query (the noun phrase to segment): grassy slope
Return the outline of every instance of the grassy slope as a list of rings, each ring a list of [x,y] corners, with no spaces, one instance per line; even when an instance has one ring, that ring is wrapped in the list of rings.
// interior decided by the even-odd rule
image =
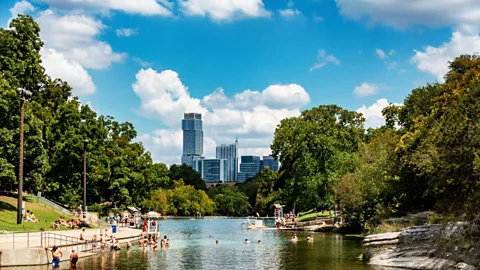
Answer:
[[[49,207],[44,204],[40,203],[36,203],[32,197],[26,197],[24,198],[26,210],[29,210],[33,212],[36,218],[41,221],[37,223],[23,221],[23,225],[16,225],[17,209],[17,199],[12,197],[0,196],[0,231],[4,230],[9,231],[39,231],[42,227],[46,230],[53,230],[50,223],[56,220],[63,214],[61,214],[53,210]],[[66,227],[62,226],[62,229],[66,229]],[[71,217],[65,216],[66,219]]]
[[[307,211],[309,212],[304,212],[309,214],[300,213],[300,216],[297,221],[300,222],[304,222],[314,220],[317,218],[315,217],[328,217],[331,215],[327,214],[315,213],[311,211]]]

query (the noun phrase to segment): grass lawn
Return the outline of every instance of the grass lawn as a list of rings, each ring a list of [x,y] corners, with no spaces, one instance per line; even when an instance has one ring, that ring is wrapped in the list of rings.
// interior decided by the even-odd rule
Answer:
[[[42,228],[45,230],[53,230],[50,223],[56,220],[62,215],[67,219],[71,219],[72,217],[62,214],[54,210],[50,207],[42,203],[37,203],[34,196],[28,196],[24,197],[25,206],[25,210],[29,210],[34,213],[35,217],[41,221],[37,223],[24,221],[22,225],[16,225],[17,211],[17,199],[12,197],[0,196],[0,231],[4,230],[9,232],[18,231],[38,231]],[[62,229],[67,229],[66,227],[62,226]]]
[[[297,220],[297,222],[304,222],[311,221],[316,219],[316,217],[328,217],[331,215],[329,214],[316,213],[311,210],[310,211],[302,213],[300,213],[300,217]],[[306,213],[308,214],[303,214]]]

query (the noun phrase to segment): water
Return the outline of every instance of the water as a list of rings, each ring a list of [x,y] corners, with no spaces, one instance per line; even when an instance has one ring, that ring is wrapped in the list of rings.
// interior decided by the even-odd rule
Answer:
[[[77,269],[243,269],[336,269],[340,270],[349,269],[355,270],[362,269],[384,269],[367,266],[358,259],[362,252],[362,245],[359,239],[344,237],[342,235],[326,233],[313,233],[315,240],[313,244],[306,243],[307,232],[288,232],[273,230],[245,230],[245,220],[239,219],[206,219],[204,220],[165,220],[159,221],[162,236],[166,234],[172,243],[168,250],[159,250],[155,252],[149,249],[144,250],[134,246],[132,250],[123,250],[115,252],[109,252],[80,260]],[[299,239],[297,243],[292,243],[289,238],[296,233]],[[244,244],[244,239],[249,239],[251,244]],[[68,269],[67,264],[63,264],[61,269]],[[192,233],[192,238],[188,237],[188,233]],[[219,240],[219,244],[215,245],[215,240]],[[261,239],[261,244],[256,243]]]

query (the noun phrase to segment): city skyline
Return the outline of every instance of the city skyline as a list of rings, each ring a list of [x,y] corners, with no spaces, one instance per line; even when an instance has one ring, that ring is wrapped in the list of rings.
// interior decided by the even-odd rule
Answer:
[[[55,1],[39,0],[30,1],[0,0],[0,20],[5,28],[18,13],[27,13],[36,20],[41,28],[41,37],[45,44],[40,52],[43,67],[50,77],[65,80],[72,86],[72,92],[84,104],[89,104],[98,114],[115,116],[116,121],[132,123],[138,132],[137,138],[151,154],[154,161],[177,165],[182,152],[182,130],[177,120],[187,111],[198,112],[208,119],[204,123],[204,157],[215,157],[215,146],[240,138],[239,155],[268,155],[276,126],[286,117],[298,116],[301,111],[323,104],[337,104],[343,108],[364,113],[367,127],[377,127],[383,123],[382,109],[390,103],[401,104],[410,91],[426,82],[443,81],[450,60],[461,54],[478,52],[480,48],[479,35],[475,19],[455,1],[448,1],[439,6],[433,1],[423,1],[424,5],[407,6],[401,0],[393,0],[384,6],[381,1],[349,0],[299,1],[254,0],[235,1],[237,6],[226,0],[210,1],[177,0],[165,1],[102,1],[75,0]],[[458,10],[458,16],[437,16],[451,9]]]

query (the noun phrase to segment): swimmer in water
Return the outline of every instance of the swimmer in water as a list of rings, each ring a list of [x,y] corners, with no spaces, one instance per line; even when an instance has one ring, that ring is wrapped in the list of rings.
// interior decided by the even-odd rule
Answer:
[[[190,239],[192,236],[192,234],[190,232],[188,236]]]
[[[261,242],[261,240],[258,240],[258,244],[262,243]]]
[[[249,244],[251,242],[247,239],[245,239],[245,244]]]
[[[217,239],[215,243],[218,244],[219,242]]]
[[[292,240],[291,238],[292,242],[297,242],[298,239],[296,235],[292,236]]]

